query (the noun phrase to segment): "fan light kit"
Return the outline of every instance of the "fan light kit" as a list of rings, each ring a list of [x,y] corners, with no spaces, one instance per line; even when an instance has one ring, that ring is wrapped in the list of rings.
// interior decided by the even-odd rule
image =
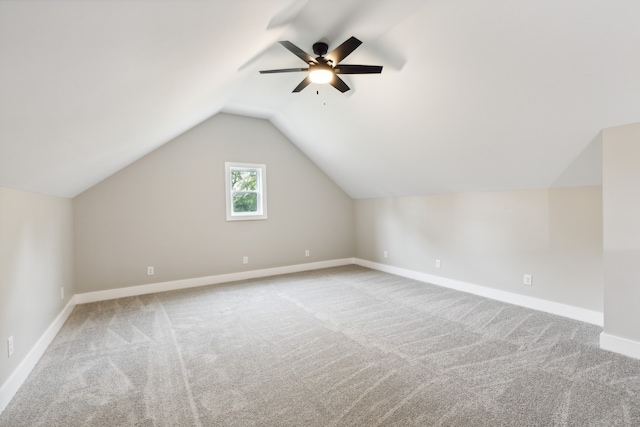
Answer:
[[[351,37],[331,52],[327,54],[328,46],[325,42],[318,42],[313,45],[313,51],[317,55],[316,59],[288,41],[278,42],[295,55],[308,64],[308,68],[292,68],[286,69],[264,70],[260,71],[261,74],[298,72],[308,72],[307,77],[292,91],[295,93],[300,92],[311,83],[324,84],[328,83],[343,93],[350,89],[343,80],[338,77],[338,74],[379,74],[382,70],[383,66],[359,65],[343,65],[339,63],[363,43],[355,37]]]
[[[333,79],[334,75],[333,71],[329,69],[317,67],[313,68],[313,70],[310,66],[309,77],[312,82],[318,84],[324,84],[328,83]]]

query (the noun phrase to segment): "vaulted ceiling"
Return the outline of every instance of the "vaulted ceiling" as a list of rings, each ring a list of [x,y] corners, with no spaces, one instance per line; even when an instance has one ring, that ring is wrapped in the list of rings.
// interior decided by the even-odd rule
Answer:
[[[597,184],[601,181],[600,129],[640,121],[640,3],[636,0],[392,0],[131,0],[35,1],[0,1],[0,185],[71,198],[214,114],[227,112],[269,119],[353,198]],[[311,86],[297,94],[290,93],[305,74],[259,75],[261,69],[304,67],[302,62],[276,42],[287,39],[310,53],[313,42],[326,40],[330,50],[353,35],[365,43],[342,63],[384,65],[381,75],[350,75],[343,77],[352,90],[343,94],[328,86]]]

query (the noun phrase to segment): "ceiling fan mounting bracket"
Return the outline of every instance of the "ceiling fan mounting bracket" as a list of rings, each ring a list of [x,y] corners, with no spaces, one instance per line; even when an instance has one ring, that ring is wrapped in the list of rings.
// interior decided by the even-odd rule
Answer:
[[[318,42],[314,44],[313,45],[313,52],[317,55],[321,57],[323,57],[327,54],[328,50],[328,44],[323,42]]]

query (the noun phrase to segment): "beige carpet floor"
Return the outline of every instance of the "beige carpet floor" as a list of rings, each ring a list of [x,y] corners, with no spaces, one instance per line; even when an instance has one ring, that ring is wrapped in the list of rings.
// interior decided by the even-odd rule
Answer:
[[[640,361],[598,349],[599,327],[355,266],[337,268],[115,300],[77,306],[29,378],[0,417],[0,427],[39,426],[640,426]]]

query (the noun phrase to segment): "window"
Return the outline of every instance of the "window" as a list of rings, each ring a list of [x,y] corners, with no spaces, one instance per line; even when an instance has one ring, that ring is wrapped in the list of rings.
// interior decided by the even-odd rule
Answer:
[[[266,175],[266,165],[262,164],[250,164],[225,162],[225,175],[226,193],[227,221],[267,219]]]

